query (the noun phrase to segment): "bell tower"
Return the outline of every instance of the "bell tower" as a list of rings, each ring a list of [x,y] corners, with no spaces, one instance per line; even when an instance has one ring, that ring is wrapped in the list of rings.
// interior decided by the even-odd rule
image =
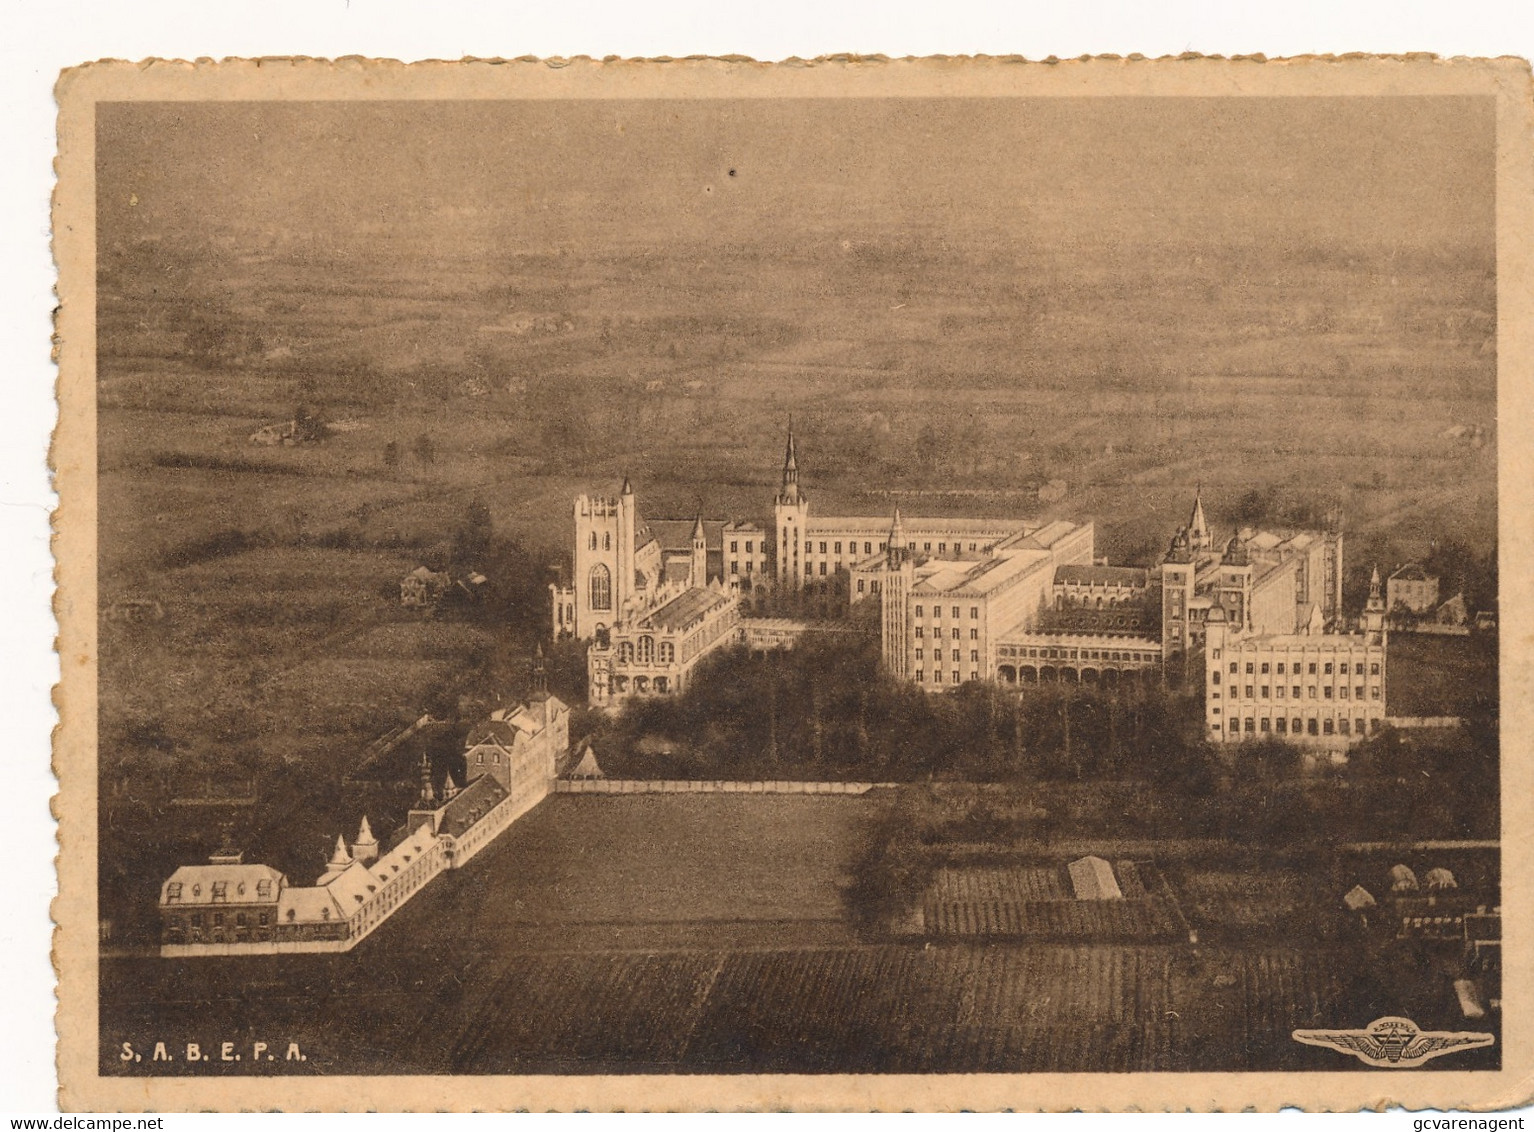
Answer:
[[[802,587],[805,572],[804,553],[807,546],[806,528],[810,504],[799,488],[796,447],[792,421],[790,417],[781,486],[775,501],[776,573],[779,584],[798,589]]]
[[[690,586],[702,588],[707,586],[707,548],[705,528],[700,513],[696,518],[692,534],[690,580]]]
[[[908,662],[909,620],[909,595],[914,582],[914,566],[911,553],[907,548],[898,506],[894,513],[886,547],[885,566],[880,588],[882,657],[889,675],[905,680],[911,674]]]

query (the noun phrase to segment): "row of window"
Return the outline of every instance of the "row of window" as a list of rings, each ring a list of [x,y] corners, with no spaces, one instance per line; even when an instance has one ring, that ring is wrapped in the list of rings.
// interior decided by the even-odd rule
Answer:
[[[979,651],[971,649],[968,657],[972,663],[979,661]],[[953,648],[951,659],[957,663],[961,658],[961,650]],[[933,649],[933,660],[941,662],[942,658],[942,649]],[[923,649],[919,647],[915,649],[915,660],[922,661],[924,654]]]
[[[1336,674],[1343,675],[1349,674],[1349,663],[1345,661],[1336,664]],[[1334,662],[1324,662],[1321,669],[1323,675],[1334,675]],[[1365,663],[1356,661],[1353,666],[1353,675],[1365,675]],[[1377,676],[1382,669],[1378,661],[1369,664],[1369,674]],[[1276,662],[1276,675],[1286,675],[1286,662]],[[1317,675],[1317,662],[1313,661],[1307,664],[1307,675]],[[1232,660],[1229,664],[1229,674],[1234,675],[1239,674],[1238,662]],[[1260,673],[1265,675],[1270,673],[1270,662],[1260,662]],[[1301,673],[1301,662],[1292,662],[1291,673],[1297,675]],[[1250,675],[1254,673],[1254,662],[1247,661],[1244,668],[1246,674]],[[1216,671],[1214,683],[1218,683],[1218,675]]]
[[[941,605],[932,605],[932,617],[939,619],[943,616]],[[914,617],[919,618],[925,617],[924,606],[917,604],[914,608]],[[969,616],[971,620],[979,618],[979,606],[969,606]],[[951,616],[956,619],[961,617],[961,607],[955,605],[951,607]]]
[[[859,578],[857,581],[857,592],[861,594],[866,592],[876,594],[880,593],[880,583],[878,579],[870,579],[866,581],[867,588],[865,592],[865,579]]]
[[[730,563],[730,574],[736,574],[740,573],[739,566],[741,564],[733,559]],[[745,573],[750,574],[754,572],[754,562],[748,559],[745,563]]]
[[[818,554],[843,556],[844,541],[835,541],[819,540],[818,545]],[[865,557],[873,555],[875,545],[874,541],[862,541],[862,553]],[[845,545],[847,554],[855,556],[858,552],[859,543],[855,540],[848,540]],[[940,541],[936,545],[938,554],[947,554],[949,544],[945,541]],[[962,553],[965,548],[963,541],[954,541],[953,546],[954,553]],[[923,553],[933,553],[933,541],[924,541],[922,547]],[[969,552],[977,552],[980,546],[978,542],[969,542],[968,547]],[[877,550],[883,553],[887,548],[887,542],[881,541],[877,543]],[[907,549],[914,551],[918,548],[914,540],[907,543]],[[806,553],[814,553],[814,543],[806,543]],[[983,549],[988,553],[991,548],[990,544],[986,544]],[[746,546],[749,553],[750,544]]]
[[[611,550],[612,546],[612,537],[610,532],[602,535],[602,549],[607,550]],[[597,533],[593,531],[590,534],[588,542],[588,549],[593,550],[598,549],[598,538]]]
[[[932,632],[933,639],[941,639],[943,634],[942,626],[934,626]],[[924,627],[917,625],[914,630],[914,634],[917,639],[922,639],[924,635]],[[951,629],[951,637],[955,640],[960,639],[961,629],[956,626]],[[978,629],[972,627],[969,631],[969,640],[978,640]]]
[[[658,652],[659,662],[663,664],[673,663],[675,659],[675,647],[673,642],[661,641],[657,650],[654,638],[647,636],[641,636],[636,643],[631,641],[620,641],[618,648],[618,663],[625,663],[654,663]]]
[[[223,880],[211,882],[210,900],[215,903],[228,902],[228,882]],[[170,882],[166,888],[166,903],[181,902],[183,895],[183,882]],[[256,882],[256,899],[266,900],[271,898],[273,882],[269,879],[261,879]],[[195,899],[200,898],[202,891],[201,883],[193,883],[190,895]],[[242,881],[236,885],[236,897],[244,897],[247,893],[247,885]]]
[[[647,676],[633,676],[633,692],[640,694],[646,694],[652,691],[657,694],[668,694],[672,690],[670,682],[666,676],[655,676],[652,682]],[[622,675],[613,675],[611,690],[613,694],[623,695],[629,693],[629,677]]]
[[[1250,717],[1229,717],[1228,729],[1231,734],[1244,733],[1250,734],[1261,733],[1324,735],[1365,735],[1371,723],[1374,731],[1381,730],[1383,720],[1378,718],[1368,721],[1363,717],[1358,717],[1354,720],[1344,717],[1334,720],[1328,717],[1323,720],[1280,717],[1275,719]]]
[[[731,555],[739,554],[738,545],[738,540],[731,540],[729,547]],[[745,552],[748,556],[753,553],[754,542],[750,540],[746,540],[744,544],[745,548]]]
[[[168,918],[167,925],[174,929],[183,929],[189,926],[195,929],[203,928],[205,919],[203,913],[195,912],[187,916],[174,916]],[[264,928],[271,925],[271,914],[268,910],[255,913],[257,926]],[[213,912],[208,919],[213,927],[218,928],[225,926],[227,916],[222,912]],[[235,927],[243,928],[249,926],[249,916],[245,912],[235,913],[234,920]],[[293,914],[290,909],[290,919]]]
[[[951,671],[951,682],[955,685],[962,684],[961,671],[956,669]],[[932,674],[932,682],[940,684],[944,682],[944,673],[940,670],[934,670]],[[925,682],[924,669],[915,669],[915,680],[919,683]],[[969,680],[979,680],[978,670],[970,670]]]
[[[1042,659],[1101,660],[1152,663],[1160,659],[1158,654],[1128,650],[1115,650],[1038,647],[1018,648],[1002,647],[1001,655]]]
[[[1271,686],[1265,685],[1255,686],[1230,684],[1230,698],[1263,699],[1286,699],[1286,685]],[[1328,700],[1334,699],[1349,700],[1349,686],[1344,685],[1334,688],[1331,684],[1320,687],[1321,698]],[[1314,700],[1318,698],[1317,685],[1307,685],[1304,698]],[[1365,700],[1365,685],[1355,685],[1353,689],[1353,699]],[[1382,697],[1381,687],[1376,685],[1369,688],[1369,698],[1379,701]],[[1297,700],[1302,698],[1300,685],[1289,686],[1290,698]],[[1219,692],[1213,690],[1211,697],[1219,699]],[[1220,684],[1217,677],[1213,683]]]

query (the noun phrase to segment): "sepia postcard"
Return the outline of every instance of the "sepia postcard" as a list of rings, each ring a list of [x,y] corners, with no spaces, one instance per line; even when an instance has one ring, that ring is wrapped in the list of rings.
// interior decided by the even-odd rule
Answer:
[[[1521,59],[842,59],[767,64],[735,60],[97,62],[61,78],[55,228],[58,267],[59,896],[55,904],[61,1106],[75,1110],[1126,1110],[1509,1108],[1534,1096],[1531,464],[1534,436],[1534,97]]]

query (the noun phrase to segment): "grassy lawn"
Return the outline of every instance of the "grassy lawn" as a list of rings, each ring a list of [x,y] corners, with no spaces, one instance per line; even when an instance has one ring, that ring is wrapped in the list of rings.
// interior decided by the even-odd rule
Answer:
[[[625,946],[665,947],[700,943],[851,942],[840,895],[870,825],[882,812],[886,802],[877,794],[847,797],[706,795],[552,796],[460,872],[445,876],[393,917],[368,945],[391,951],[434,950],[451,939],[473,950],[532,947],[565,950]]]

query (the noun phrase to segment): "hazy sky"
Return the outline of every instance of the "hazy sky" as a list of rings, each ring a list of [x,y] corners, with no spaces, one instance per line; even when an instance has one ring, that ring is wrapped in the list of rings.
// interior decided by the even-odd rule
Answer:
[[[340,243],[392,234],[414,242],[482,240],[506,250],[603,244],[616,239],[758,242],[893,228],[996,236],[1039,243],[1248,240],[1279,245],[1345,239],[1375,246],[1437,246],[1489,256],[1494,244],[1494,104],[1489,98],[1358,98],[571,101],[108,104],[98,114],[100,212],[104,238],[170,232],[331,234]]]

